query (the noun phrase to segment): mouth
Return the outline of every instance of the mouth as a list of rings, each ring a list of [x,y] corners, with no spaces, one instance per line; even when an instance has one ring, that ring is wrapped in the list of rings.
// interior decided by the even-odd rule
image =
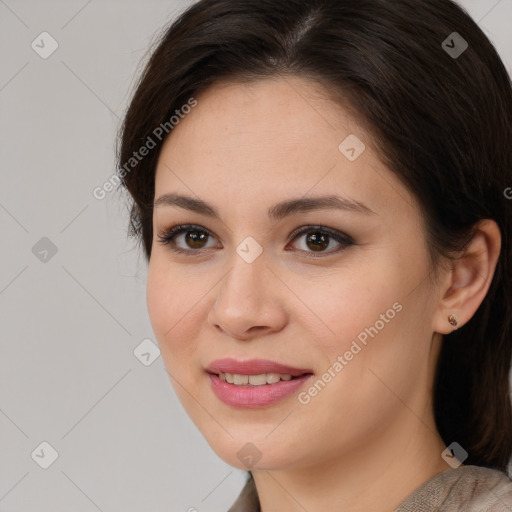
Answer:
[[[257,386],[276,383],[280,381],[287,381],[313,374],[312,369],[303,369],[270,360],[260,359],[255,359],[243,361],[239,361],[231,358],[224,358],[212,362],[206,369],[207,373],[218,376],[223,381],[236,385],[250,385]]]
[[[239,361],[229,358],[215,361],[206,368],[214,393],[223,402],[234,407],[251,408],[266,407],[291,395],[305,385],[313,374],[312,370],[298,368],[268,360],[257,359],[245,361]]]

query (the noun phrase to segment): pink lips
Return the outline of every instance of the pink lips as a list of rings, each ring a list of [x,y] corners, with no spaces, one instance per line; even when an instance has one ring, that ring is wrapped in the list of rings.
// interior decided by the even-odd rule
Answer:
[[[206,369],[209,374],[212,390],[219,399],[229,405],[242,408],[261,408],[272,404],[290,395],[312,377],[312,371],[308,369],[301,369],[268,360],[256,359],[245,361],[240,361],[230,358],[213,361]],[[246,375],[256,375],[264,373],[271,373],[288,374],[295,378],[287,381],[282,381],[272,384],[267,384],[259,386],[231,384],[222,380],[217,374],[222,373],[234,373]]]

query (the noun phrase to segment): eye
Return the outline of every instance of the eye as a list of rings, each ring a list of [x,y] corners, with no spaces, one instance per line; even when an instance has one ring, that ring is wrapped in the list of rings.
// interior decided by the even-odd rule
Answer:
[[[205,249],[210,234],[206,229],[193,225],[177,225],[166,230],[165,232],[158,235],[158,241],[165,245],[171,245],[172,250],[179,253],[185,253],[189,254],[194,253],[198,253],[200,249]],[[189,248],[176,247],[176,239],[183,234],[184,236],[184,242]]]
[[[297,239],[305,235],[302,252],[304,252],[306,257],[313,257],[313,258],[325,256],[342,251],[347,247],[355,243],[353,239],[347,235],[339,231],[322,226],[306,226],[300,228],[292,233],[292,241]],[[330,246],[333,240],[340,246],[338,249],[328,251],[324,250]]]

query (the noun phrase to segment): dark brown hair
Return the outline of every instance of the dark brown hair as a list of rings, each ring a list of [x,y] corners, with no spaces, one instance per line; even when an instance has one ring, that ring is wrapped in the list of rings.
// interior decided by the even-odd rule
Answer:
[[[153,133],[194,96],[218,80],[252,80],[289,75],[312,79],[325,86],[334,98],[348,102],[369,134],[383,162],[392,170],[417,199],[425,218],[426,238],[433,262],[456,255],[470,240],[476,222],[488,218],[496,220],[502,235],[501,253],[488,294],[469,322],[444,338],[435,381],[434,408],[437,427],[446,445],[456,440],[470,455],[464,463],[506,470],[512,454],[512,414],[509,379],[512,353],[512,201],[505,197],[504,190],[512,185],[512,89],[509,75],[491,42],[463,9],[449,0],[202,0],[188,7],[164,32],[142,74],[122,126],[118,162],[122,182],[133,198],[130,233],[142,241],[147,261],[151,257],[152,223],[156,164],[164,138],[129,172],[125,164]],[[456,31],[469,45],[459,56],[449,52]]]

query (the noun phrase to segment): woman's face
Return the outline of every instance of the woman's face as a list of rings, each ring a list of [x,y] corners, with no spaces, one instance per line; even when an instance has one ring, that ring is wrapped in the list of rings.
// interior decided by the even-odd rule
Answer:
[[[197,97],[198,104],[176,125],[162,148],[156,171],[153,245],[148,274],[147,296],[149,313],[167,371],[183,406],[216,453],[228,463],[241,469],[303,467],[340,457],[365,453],[394,436],[407,436],[428,422],[430,387],[440,336],[432,337],[436,304],[435,289],[429,289],[429,265],[421,215],[416,200],[381,162],[365,133],[343,109],[324,97],[316,84],[292,77],[259,81],[250,85],[230,84],[212,86]],[[241,362],[262,359],[295,368],[304,376],[269,384],[282,369],[261,365],[210,368],[213,362],[226,357]],[[193,224],[167,244],[158,241],[172,226]],[[211,210],[197,211],[189,208],[193,203],[172,199],[171,193],[207,203]],[[232,384],[211,373],[236,369]],[[326,196],[339,198],[315,207],[313,202]],[[249,388],[247,374],[260,374]],[[275,207],[291,201],[289,207]]]

